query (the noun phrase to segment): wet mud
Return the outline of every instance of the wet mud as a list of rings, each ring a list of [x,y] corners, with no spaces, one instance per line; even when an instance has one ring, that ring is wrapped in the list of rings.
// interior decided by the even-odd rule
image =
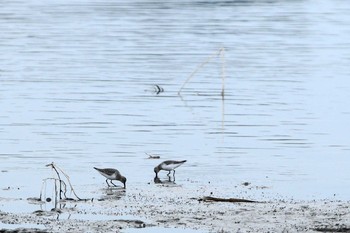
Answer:
[[[350,229],[349,201],[328,200],[297,201],[290,199],[280,199],[256,200],[260,202],[239,202],[235,203],[223,202],[203,202],[199,199],[211,192],[209,187],[191,188],[169,182],[168,179],[154,184],[150,184],[144,187],[135,187],[125,190],[118,188],[101,188],[95,191],[99,197],[83,201],[65,200],[54,208],[47,208],[48,204],[33,197],[26,199],[25,204],[33,206],[38,210],[20,213],[0,212],[1,232],[128,232],[128,230],[138,228],[145,229],[149,228],[154,232],[161,232],[165,228],[177,228],[179,233],[183,229],[191,229],[200,232],[324,232],[331,228],[333,232],[345,232],[341,230]],[[5,204],[10,201],[15,202],[2,197],[0,203]],[[32,227],[25,227],[28,223]]]

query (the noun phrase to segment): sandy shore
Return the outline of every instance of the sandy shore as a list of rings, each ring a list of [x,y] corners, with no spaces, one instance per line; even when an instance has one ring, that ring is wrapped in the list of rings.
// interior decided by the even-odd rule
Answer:
[[[87,201],[68,201],[60,203],[55,210],[48,209],[47,203],[40,203],[31,199],[21,201],[37,207],[37,211],[20,213],[0,212],[1,232],[15,232],[10,230],[22,227],[19,232],[33,232],[34,228],[38,228],[37,232],[129,232],[134,228],[146,228],[155,227],[153,232],[162,232],[161,230],[157,231],[157,227],[168,227],[180,229],[196,229],[200,232],[319,232],[350,232],[350,201],[325,200],[299,201],[275,199],[265,200],[260,200],[256,203],[240,203],[206,202],[197,200],[209,192],[207,187],[190,188],[178,185],[168,184],[151,184],[145,187],[128,189],[124,191],[120,189],[98,189],[95,194],[101,194],[99,198],[94,198]],[[0,204],[6,204],[9,200],[2,197]],[[225,196],[224,191],[213,196]],[[136,232],[144,232],[140,230]]]

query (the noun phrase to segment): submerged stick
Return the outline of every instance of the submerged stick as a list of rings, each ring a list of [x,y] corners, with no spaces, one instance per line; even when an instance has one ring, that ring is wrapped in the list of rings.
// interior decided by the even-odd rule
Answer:
[[[208,63],[214,58],[218,56],[220,56],[222,63],[222,88],[221,95],[224,96],[224,92],[225,84],[224,86],[225,76],[225,64],[224,51],[225,51],[224,47],[220,48],[220,49],[210,56],[203,62],[196,67],[196,68],[186,80],[181,87],[178,92],[178,94],[179,96],[181,91],[184,87],[190,80],[199,70],[201,68]]]
[[[41,189],[39,199],[42,200],[42,196],[44,188],[45,188],[45,192],[46,190],[46,180],[47,179],[43,180]],[[50,179],[49,177],[48,179]]]
[[[225,55],[225,49],[226,48],[222,47],[219,54],[222,62],[222,74],[221,72],[222,78],[222,89],[221,93],[223,99],[224,98],[225,82],[225,70],[226,66]]]
[[[257,201],[243,199],[235,198],[219,198],[207,196],[204,197],[197,200],[199,201],[210,202],[228,202],[235,203],[242,202],[257,203]]]

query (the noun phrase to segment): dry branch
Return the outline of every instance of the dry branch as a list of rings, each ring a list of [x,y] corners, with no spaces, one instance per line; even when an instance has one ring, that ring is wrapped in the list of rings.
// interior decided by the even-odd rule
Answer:
[[[225,81],[225,58],[224,54],[225,52],[225,48],[223,47],[221,48],[210,56],[203,62],[196,67],[195,69],[186,80],[181,87],[178,92],[178,94],[179,96],[181,91],[190,80],[202,67],[208,63],[214,58],[218,56],[220,56],[222,64],[221,77],[222,75],[222,89],[221,93],[222,97],[224,97]]]
[[[78,200],[82,200],[83,199],[79,198],[75,192],[73,187],[70,181],[70,179],[68,175],[60,168],[55,164],[53,162],[45,166],[50,167],[54,169],[58,177],[59,182],[60,186],[60,192],[59,196],[61,200],[61,193],[63,192],[65,196],[66,198],[65,192],[66,194],[66,190],[64,193],[62,189],[62,181],[66,188],[66,183],[61,180],[60,173],[58,172],[60,172],[64,175],[68,182],[71,190],[72,192]]]

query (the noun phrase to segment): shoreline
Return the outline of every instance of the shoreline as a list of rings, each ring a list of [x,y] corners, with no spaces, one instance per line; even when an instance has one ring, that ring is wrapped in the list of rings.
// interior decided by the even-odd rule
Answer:
[[[152,228],[156,232],[161,232],[162,227],[171,228],[186,229],[198,230],[198,232],[323,232],[327,231],[350,232],[350,201],[336,200],[331,199],[296,201],[292,199],[278,199],[260,200],[256,203],[244,203],[208,202],[198,201],[209,189],[208,187],[192,188],[168,184],[157,184],[125,191],[118,188],[97,190],[96,192],[103,193],[99,198],[94,198],[88,201],[65,201],[58,203],[58,208],[48,208],[51,203],[39,202],[32,199],[24,200],[10,200],[6,198],[0,199],[0,205],[4,206],[7,202],[25,202],[38,210],[31,212],[4,212],[0,210],[0,221],[3,232],[11,232],[9,226],[13,229],[17,226],[22,227],[22,232],[29,232],[34,230],[31,226],[39,226],[37,232],[128,232],[132,229],[141,228]],[[24,227],[30,223],[30,228]],[[136,232],[144,232],[140,230]]]

